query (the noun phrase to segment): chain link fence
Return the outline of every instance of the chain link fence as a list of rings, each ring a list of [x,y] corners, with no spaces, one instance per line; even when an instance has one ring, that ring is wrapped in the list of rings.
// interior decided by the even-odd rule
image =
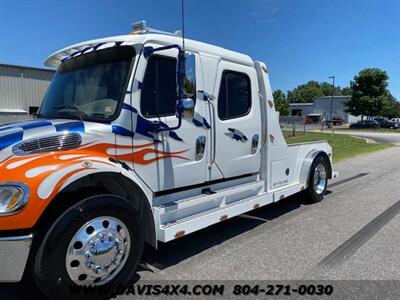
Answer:
[[[313,130],[318,129],[322,131],[327,128],[327,126],[321,117],[322,116],[280,116],[280,119],[279,119],[282,130],[300,132],[305,132],[308,130]]]

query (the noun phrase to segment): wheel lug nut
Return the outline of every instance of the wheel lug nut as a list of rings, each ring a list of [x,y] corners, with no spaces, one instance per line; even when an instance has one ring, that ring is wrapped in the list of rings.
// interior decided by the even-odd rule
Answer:
[[[105,239],[104,233],[103,235],[102,233],[98,235],[98,236],[101,242],[102,240],[102,243]]]
[[[118,254],[123,255],[124,254],[124,250],[123,249],[119,249],[118,252]]]
[[[113,241],[115,238],[116,237],[112,234],[111,233],[108,237],[109,242],[110,241]]]
[[[86,251],[84,255],[85,255],[85,257],[89,258],[90,256],[91,258],[92,254],[90,251]]]
[[[96,265],[98,266],[95,266],[94,270],[96,274],[97,272],[97,274],[100,273],[101,269],[101,266],[100,265]]]

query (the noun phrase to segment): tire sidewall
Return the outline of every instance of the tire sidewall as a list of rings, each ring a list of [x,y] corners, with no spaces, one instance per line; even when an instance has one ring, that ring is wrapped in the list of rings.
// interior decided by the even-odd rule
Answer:
[[[131,204],[123,198],[112,195],[101,195],[87,198],[76,204],[69,209],[58,218],[47,233],[36,255],[34,270],[34,277],[39,286],[45,294],[51,298],[70,298],[72,288],[77,286],[70,278],[66,269],[66,256],[68,247],[73,237],[80,228],[89,221],[95,218],[103,216],[115,217],[121,220],[127,227],[130,235],[131,245],[128,257],[122,269],[120,270],[118,275],[109,282],[99,287],[105,290],[109,287],[121,288],[129,284],[130,280],[133,276],[142,254],[144,245],[143,230],[138,214]],[[85,298],[88,296],[81,295]]]
[[[320,194],[317,193],[314,188],[314,176],[316,169],[316,168],[319,164],[323,164],[325,168],[326,172],[328,172],[328,164],[326,160],[323,156],[320,155],[316,157],[311,165],[309,177],[308,182],[309,187],[308,190],[311,202],[314,203],[320,202],[324,197],[326,191],[327,185],[328,180],[326,180],[324,191]]]

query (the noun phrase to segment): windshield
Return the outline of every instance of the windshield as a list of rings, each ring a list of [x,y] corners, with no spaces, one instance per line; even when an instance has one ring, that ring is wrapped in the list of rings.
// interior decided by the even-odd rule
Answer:
[[[92,52],[72,58],[60,65],[45,96],[39,112],[38,116],[46,118],[70,118],[86,120],[90,120],[109,121],[113,119],[117,111],[118,105],[122,100],[125,94],[130,69],[135,52],[133,47],[125,46],[120,46]]]

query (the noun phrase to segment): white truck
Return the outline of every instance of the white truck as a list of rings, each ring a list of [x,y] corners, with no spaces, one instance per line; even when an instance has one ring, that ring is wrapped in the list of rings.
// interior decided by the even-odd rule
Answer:
[[[311,201],[318,202],[323,198],[329,179],[337,175],[332,169],[332,149],[326,141],[287,145],[279,124],[279,115],[275,109],[266,65],[245,55],[193,40],[185,40],[184,47],[180,36],[150,29],[138,23],[131,34],[88,41],[62,49],[49,57],[45,65],[58,68],[35,119],[2,125],[0,133],[0,280],[19,281],[25,273],[32,275],[39,287],[51,298],[58,297],[72,285],[89,285],[100,286],[125,285],[133,275],[141,257],[145,243],[155,247],[160,242],[168,242],[206,227],[301,192],[306,193]]]

